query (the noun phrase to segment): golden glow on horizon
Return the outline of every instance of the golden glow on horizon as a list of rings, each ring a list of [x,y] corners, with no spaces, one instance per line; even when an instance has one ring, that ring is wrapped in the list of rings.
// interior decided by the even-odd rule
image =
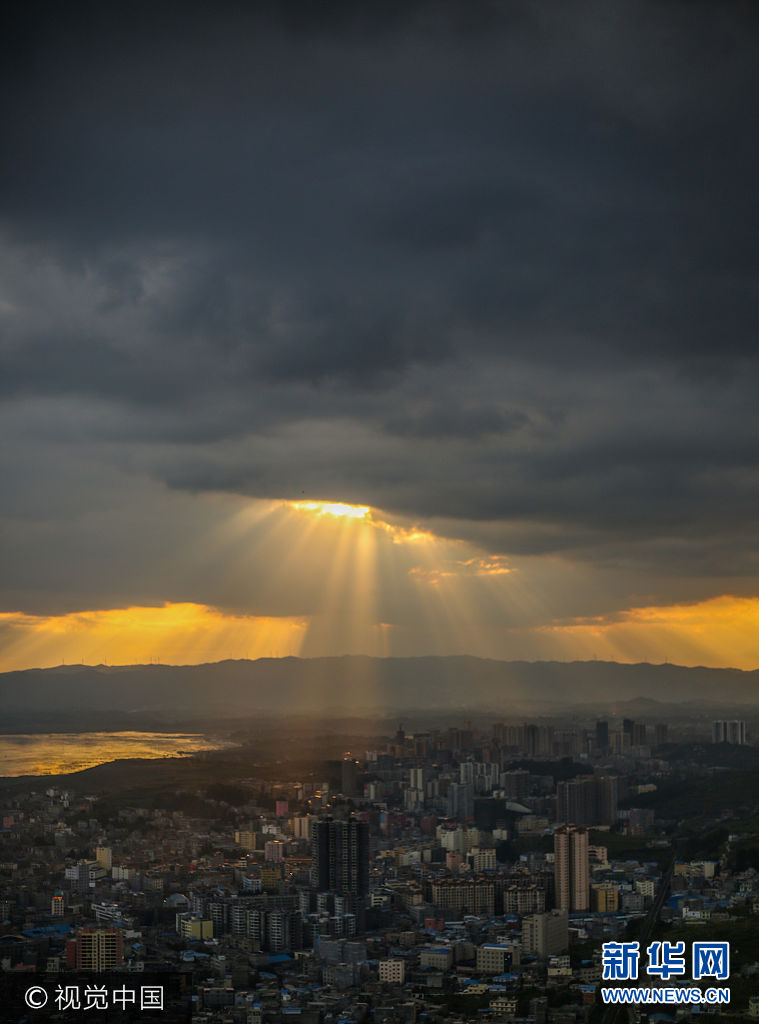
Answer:
[[[207,581],[208,604],[166,602],[159,606],[95,610],[49,616],[19,614],[0,616],[0,669],[58,665],[62,662],[132,664],[153,661],[178,664],[247,657],[300,655],[306,657],[353,654],[381,656],[469,652],[500,656],[480,621],[480,610],[509,614],[503,584],[511,571],[501,556],[484,555],[468,542],[444,537],[362,505],[307,500],[293,502],[238,499],[229,512],[187,556],[188,574]],[[444,587],[429,586],[439,578]]]
[[[335,576],[326,583],[324,611],[312,617],[274,617],[226,614],[209,606],[190,603],[98,610],[52,616],[0,613],[0,636],[4,637],[0,671],[76,663],[117,665],[146,663],[195,664],[226,659],[360,653],[390,656],[408,653],[469,653],[487,657],[556,660],[612,660],[622,662],[670,662],[681,665],[754,669],[759,665],[759,598],[741,598],[725,595],[694,604],[634,608],[615,616],[586,618],[562,623],[504,630],[507,646],[495,650],[487,628],[473,621],[455,574],[442,576],[443,587],[426,588],[418,609],[423,635],[441,637],[441,647],[413,652],[395,649],[394,636],[404,624],[375,620],[376,610],[371,591],[359,585],[345,589],[345,572],[356,556],[346,543],[335,561]],[[371,547],[367,545],[357,559],[367,572],[371,568]],[[430,569],[427,576],[417,572],[409,578],[435,582]],[[325,679],[325,704],[335,697]],[[342,609],[331,610],[343,595]]]
[[[726,667],[753,670],[759,666],[759,598],[721,595],[700,602],[632,608],[613,616],[600,616],[540,627],[539,632],[561,641],[564,658],[613,660],[625,662],[670,662],[687,666]]]
[[[226,659],[297,655],[300,651],[307,621],[293,617],[274,617],[226,614],[212,607],[193,603],[169,604],[86,611],[54,616],[39,616],[0,612],[0,629],[4,638],[0,670],[55,666],[63,662],[118,665],[148,663],[152,661],[177,664],[195,664]]]
[[[366,506],[324,501],[272,501],[237,499],[226,506],[230,510],[187,555],[187,578],[196,594],[200,579],[207,603],[178,602],[47,615],[0,613],[0,671],[65,663],[110,664],[162,663],[193,664],[233,658],[348,655],[401,656],[465,654],[508,660],[566,660],[669,661],[685,665],[731,666],[749,669],[759,666],[759,599],[722,596],[696,603],[641,606],[594,618],[558,619],[553,589],[558,580],[571,601],[571,569],[565,563],[523,560],[517,563],[465,541],[437,535],[410,522]],[[323,682],[325,707],[334,700],[327,677]],[[172,579],[171,592],[182,592],[182,576]]]

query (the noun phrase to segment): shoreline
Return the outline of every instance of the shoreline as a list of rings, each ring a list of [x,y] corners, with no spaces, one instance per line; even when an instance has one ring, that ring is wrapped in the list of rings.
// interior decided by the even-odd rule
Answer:
[[[227,749],[237,745],[226,737],[206,733],[171,730],[118,730],[19,732],[0,734],[0,780],[7,783],[23,779],[35,779],[44,780],[69,777],[104,766],[128,762],[179,761]]]

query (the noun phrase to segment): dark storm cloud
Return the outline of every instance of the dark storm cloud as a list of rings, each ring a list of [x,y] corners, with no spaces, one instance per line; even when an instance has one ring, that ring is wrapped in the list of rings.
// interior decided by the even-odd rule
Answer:
[[[0,176],[3,276],[0,369],[8,436],[24,441],[25,459],[75,465],[97,445],[103,464],[195,492],[225,490],[264,497],[316,497],[365,503],[475,535],[509,553],[566,550],[599,564],[627,559],[676,571],[753,571],[757,473],[757,272],[757,18],[747,4],[439,4],[25,4],[5,9],[2,70],[4,152]],[[11,476],[28,513],[41,497],[35,488],[24,504],[24,469],[15,464]]]

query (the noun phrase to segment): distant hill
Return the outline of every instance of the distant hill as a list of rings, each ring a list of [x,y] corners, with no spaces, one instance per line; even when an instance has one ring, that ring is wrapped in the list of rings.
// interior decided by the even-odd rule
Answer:
[[[746,672],[735,669],[687,668],[673,665],[623,664],[612,662],[507,662],[468,657],[377,658],[350,656],[307,659],[292,658],[230,661],[193,666],[142,665],[123,667],[65,666],[0,674],[0,707],[4,713],[143,712],[226,715],[240,713],[350,714],[411,710],[444,711],[490,709],[505,714],[546,706],[546,710],[586,704],[604,708],[631,701],[641,714],[649,700],[672,706],[681,702],[713,704],[719,706],[754,704],[759,696],[759,671]]]

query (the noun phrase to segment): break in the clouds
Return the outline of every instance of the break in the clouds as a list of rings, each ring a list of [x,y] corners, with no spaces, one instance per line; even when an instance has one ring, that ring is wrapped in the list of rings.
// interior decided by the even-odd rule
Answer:
[[[350,502],[513,561],[540,581],[544,621],[756,591],[759,482],[757,334],[758,23],[749,4],[465,3],[382,4],[23,4],[3,14],[0,298],[6,543],[3,608],[28,615],[172,602],[196,602],[253,614],[250,598],[192,555],[240,498]],[[304,615],[318,607],[318,596],[266,595],[262,584],[254,614]],[[392,591],[413,621],[413,600]],[[272,578],[262,554],[259,578]]]

